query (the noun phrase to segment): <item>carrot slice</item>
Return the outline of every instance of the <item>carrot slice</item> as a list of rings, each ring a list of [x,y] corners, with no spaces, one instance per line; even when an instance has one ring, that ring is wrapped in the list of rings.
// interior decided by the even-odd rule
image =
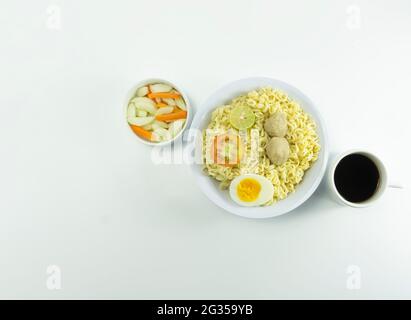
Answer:
[[[152,99],[155,98],[167,98],[176,99],[180,97],[180,93],[174,92],[159,92],[153,93],[155,92],[150,92],[147,96]]]
[[[161,103],[158,103],[156,104],[158,108],[165,107],[169,106],[168,105],[168,104],[160,102]]]
[[[155,118],[156,120],[161,121],[172,121],[180,119],[185,119],[187,116],[187,112],[185,111],[179,111],[177,112],[173,112],[173,113],[157,115]]]
[[[149,140],[151,140],[152,136],[152,133],[150,131],[146,130],[141,127],[129,124],[134,133],[143,138]]]

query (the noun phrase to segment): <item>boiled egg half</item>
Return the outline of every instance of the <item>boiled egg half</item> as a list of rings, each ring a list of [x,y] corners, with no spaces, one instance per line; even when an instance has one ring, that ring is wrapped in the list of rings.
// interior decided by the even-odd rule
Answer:
[[[245,174],[239,176],[232,180],[229,190],[230,196],[236,203],[242,206],[259,206],[264,204],[273,198],[274,191],[274,187],[272,183],[266,178],[260,175],[254,174]]]

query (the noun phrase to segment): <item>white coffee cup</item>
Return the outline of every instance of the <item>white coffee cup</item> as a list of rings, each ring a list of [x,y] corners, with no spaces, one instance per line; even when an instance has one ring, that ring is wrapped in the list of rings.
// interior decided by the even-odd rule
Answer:
[[[384,193],[387,187],[402,188],[401,186],[392,184],[388,185],[388,181],[387,172],[386,168],[382,161],[374,154],[368,151],[360,149],[353,149],[336,155],[330,159],[330,163],[328,169],[327,177],[327,181],[332,197],[339,203],[343,205],[347,205],[352,207],[359,208],[366,207],[376,202]],[[346,199],[339,193],[335,184],[334,176],[336,168],[342,159],[347,156],[352,154],[359,154],[365,156],[373,162],[376,166],[379,172],[379,182],[376,190],[372,196],[368,199],[364,201],[360,202],[351,202]]]

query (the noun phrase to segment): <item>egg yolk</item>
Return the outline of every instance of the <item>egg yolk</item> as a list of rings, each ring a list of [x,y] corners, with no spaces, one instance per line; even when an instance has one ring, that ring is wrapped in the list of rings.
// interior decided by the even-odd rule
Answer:
[[[261,186],[259,182],[257,180],[249,178],[246,178],[241,181],[237,186],[237,195],[240,200],[244,202],[251,202],[256,200],[259,196],[261,190]]]

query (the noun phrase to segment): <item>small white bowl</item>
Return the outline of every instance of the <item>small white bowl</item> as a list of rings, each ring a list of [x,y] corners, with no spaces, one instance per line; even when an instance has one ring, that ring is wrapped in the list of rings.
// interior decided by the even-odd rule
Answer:
[[[284,199],[270,206],[248,207],[244,207],[237,204],[230,198],[228,191],[220,189],[217,181],[203,173],[201,164],[193,163],[192,168],[195,178],[200,188],[208,198],[218,206],[229,212],[243,217],[252,218],[268,218],[278,216],[291,211],[301,205],[312,195],[319,185],[325,173],[328,157],[328,140],[324,122],[319,112],[316,108],[313,102],[298,89],[284,82],[270,78],[260,77],[253,77],[232,82],[215,91],[201,106],[197,112],[192,124],[191,128],[200,132],[207,127],[213,110],[240,95],[261,87],[268,86],[282,90],[288,94],[291,98],[299,103],[304,110],[313,118],[317,125],[317,133],[319,137],[321,148],[317,161],[313,164],[311,168],[305,172],[303,180],[296,187],[295,192],[291,193]],[[201,139],[195,139],[193,148],[201,155]]]
[[[183,90],[179,87],[169,81],[163,79],[155,78],[151,78],[142,81],[138,83],[130,89],[126,97],[124,110],[125,118],[126,125],[128,126],[131,133],[135,137],[141,142],[147,145],[156,146],[165,146],[170,144],[176,140],[181,136],[188,126],[190,122],[191,118],[191,106],[187,96]],[[186,105],[187,117],[184,125],[180,132],[172,139],[166,141],[156,142],[149,141],[140,137],[133,132],[127,120],[127,111],[128,105],[130,101],[135,95],[137,90],[141,87],[156,83],[162,83],[170,86],[177,90],[181,95]]]

